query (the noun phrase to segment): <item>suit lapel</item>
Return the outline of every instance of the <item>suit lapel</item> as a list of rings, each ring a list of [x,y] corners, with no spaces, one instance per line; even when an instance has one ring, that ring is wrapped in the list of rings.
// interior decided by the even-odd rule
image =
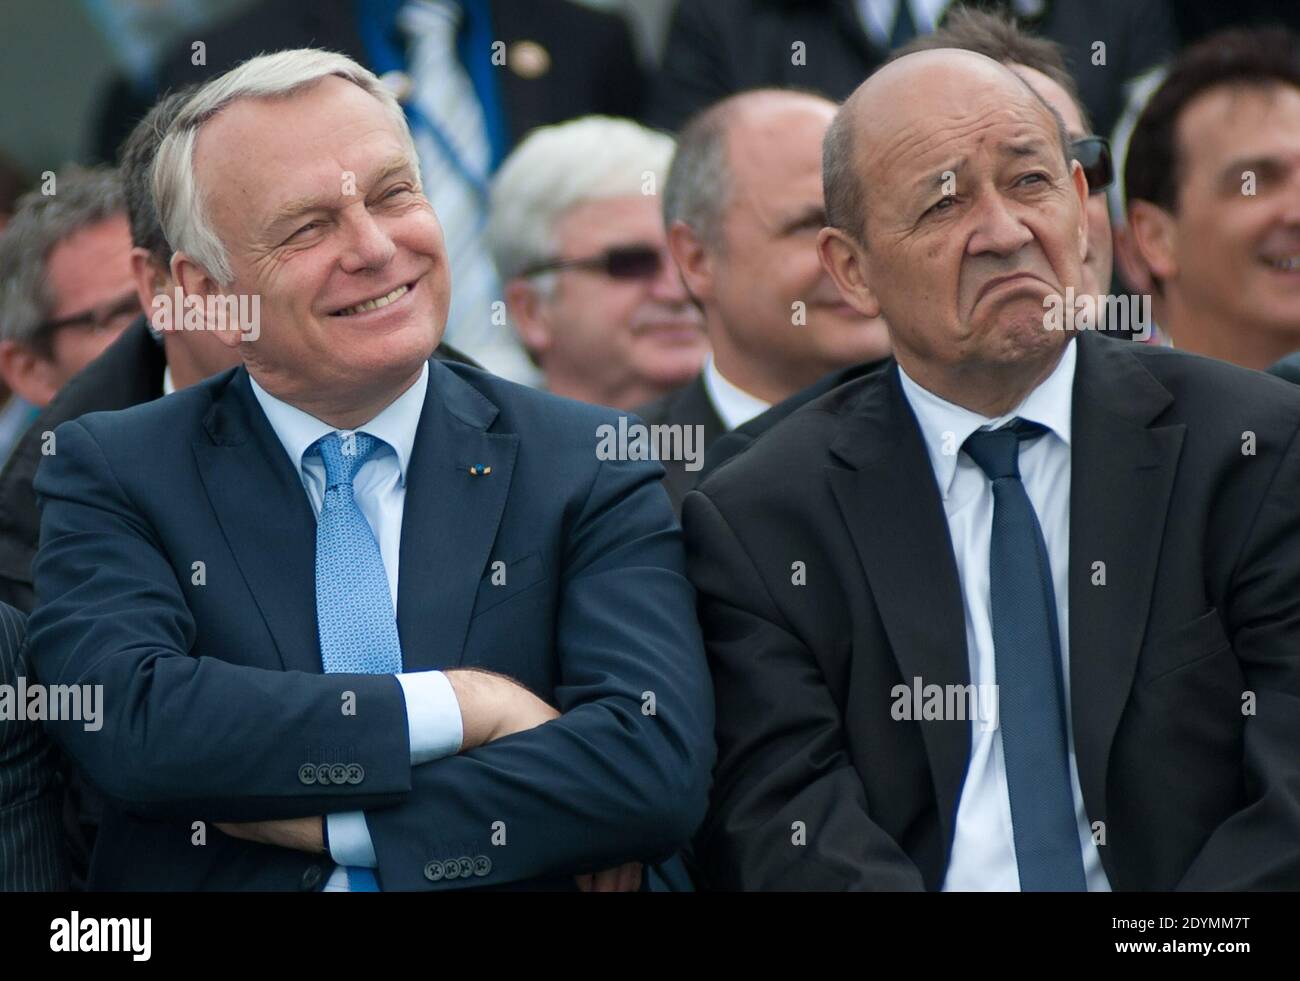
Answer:
[[[1078,361],[1073,395],[1069,581],[1069,627],[1072,727],[1081,787],[1089,815],[1107,814],[1105,790],[1107,765],[1112,741],[1131,688],[1147,621],[1168,506],[1185,431],[1184,425],[1151,426],[1172,400],[1172,395],[1143,368],[1126,343],[1085,333],[1078,337]],[[1102,848],[1103,863],[1109,866],[1110,852]],[[1114,868],[1107,867],[1112,882],[1116,882]]]
[[[436,360],[431,362],[428,390],[408,470],[401,539],[397,618],[406,671],[453,667],[461,663],[467,631],[481,577],[486,572],[510,487],[518,444],[517,434],[487,432],[499,409],[470,384]],[[485,472],[475,477],[470,467],[483,467]],[[502,555],[507,562],[520,556]]]
[[[964,606],[944,510],[919,428],[901,390],[896,366],[891,365],[884,380],[865,389],[862,397],[847,406],[844,426],[830,449],[850,468],[827,467],[827,475],[864,569],[905,684],[969,685]],[[968,721],[925,721],[920,726],[932,769],[940,824],[946,847],[951,844],[957,804],[970,756]]]
[[[203,421],[208,436],[192,444],[197,465],[212,507],[237,564],[274,639],[283,669],[318,673],[322,670],[317,632],[315,590],[315,518],[299,476],[254,398],[245,368],[237,369]]]

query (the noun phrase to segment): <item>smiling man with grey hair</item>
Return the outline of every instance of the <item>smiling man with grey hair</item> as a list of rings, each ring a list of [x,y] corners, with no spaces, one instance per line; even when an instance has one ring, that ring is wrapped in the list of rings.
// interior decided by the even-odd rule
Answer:
[[[591,116],[536,130],[508,156],[494,183],[487,239],[503,281],[507,308],[526,348],[541,368],[548,391],[585,401],[629,409],[682,386],[697,374],[708,351],[699,313],[691,303],[668,251],[659,202],[674,147],[672,138],[624,119]]]
[[[1300,889],[1300,563],[1300,392],[1253,371],[1054,325],[1046,313],[1068,288],[1080,289],[1087,246],[1087,185],[1079,162],[1070,160],[1059,116],[1013,71],[978,53],[944,48],[907,55],[875,72],[840,109],[825,146],[828,226],[818,232],[819,257],[846,302],[864,316],[886,317],[895,363],[843,385],[792,414],[686,497],[683,517],[691,572],[717,691],[719,756],[712,805],[696,849],[708,883],[731,888],[1040,891]],[[791,847],[793,823],[805,826],[807,839]]]
[[[21,197],[14,217],[0,238],[0,374],[9,388],[32,405],[44,408],[71,377],[97,357],[138,314],[129,261],[131,242],[120,175],[111,168],[87,169],[71,166],[53,175],[49,183]]]
[[[486,885],[617,890],[652,883],[702,818],[713,754],[711,700],[679,534],[653,462],[597,458],[597,435],[617,414],[512,384],[474,367],[431,359],[446,322],[451,281],[439,223],[421,189],[406,122],[373,75],[345,56],[303,49],[254,58],[198,90],[170,126],[154,168],[159,216],[174,251],[170,270],[186,297],[258,296],[260,331],[216,331],[243,365],[155,402],[63,424],[35,482],[44,504],[30,640],[32,661],[42,678],[104,685],[102,732],[52,725],[52,732],[109,798],[92,865],[91,889],[438,890]]]

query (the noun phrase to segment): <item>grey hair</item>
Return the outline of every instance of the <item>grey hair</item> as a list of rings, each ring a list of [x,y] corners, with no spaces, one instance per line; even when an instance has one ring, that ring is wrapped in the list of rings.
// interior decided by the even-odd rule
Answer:
[[[155,204],[166,239],[175,251],[186,253],[222,286],[230,285],[234,277],[226,250],[207,218],[205,194],[196,184],[194,169],[194,150],[200,128],[233,101],[246,98],[285,98],[329,76],[345,78],[378,100],[397,126],[408,150],[417,187],[420,181],[418,159],[403,110],[392,92],[371,72],[345,55],[320,49],[302,48],[256,56],[201,86],[184,105],[166,133],[156,155],[152,177]]]
[[[664,189],[663,206],[665,227],[670,228],[678,219],[691,228],[699,239],[712,250],[719,251],[723,243],[722,222],[732,191],[732,181],[728,164],[727,135],[736,97],[730,97],[706,109],[687,122],[678,137],[677,148]]]
[[[646,194],[647,178],[652,176],[656,194],[674,154],[674,138],[626,119],[593,115],[535,129],[505,160],[493,182],[486,240],[503,282],[516,277],[535,264],[555,258],[554,227],[561,217],[575,206],[598,199]],[[554,282],[554,277],[541,275],[533,283],[545,295]]]
[[[0,234],[0,338],[30,345],[58,302],[48,284],[47,261],[54,247],[80,230],[125,214],[126,208],[123,184],[118,170],[107,167],[85,168],[71,165],[54,174],[53,194],[42,194],[39,188],[19,198],[13,219]]]

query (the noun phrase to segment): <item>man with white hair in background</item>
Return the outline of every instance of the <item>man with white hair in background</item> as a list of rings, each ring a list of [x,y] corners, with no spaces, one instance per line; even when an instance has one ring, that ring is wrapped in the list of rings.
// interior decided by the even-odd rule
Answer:
[[[487,238],[504,285],[507,309],[525,347],[542,370],[549,392],[589,402],[629,409],[685,385],[699,372],[708,350],[699,313],[691,303],[668,253],[658,194],[674,152],[673,139],[628,120],[592,115],[534,131],[506,160],[494,184]]]
[[[655,879],[655,864],[674,856],[702,818],[713,757],[711,695],[680,538],[653,462],[597,459],[597,432],[617,415],[511,383],[475,367],[430,360],[447,320],[450,289],[447,257],[401,108],[373,74],[343,55],[305,48],[255,58],[202,86],[170,125],[154,164],[155,204],[173,251],[171,273],[187,297],[260,297],[260,331],[218,331],[244,364],[152,403],[63,423],[35,482],[44,503],[29,651],[45,682],[103,685],[105,711],[99,732],[52,722],[51,732],[108,798],[90,869],[90,889],[437,890],[485,885],[626,890]]]

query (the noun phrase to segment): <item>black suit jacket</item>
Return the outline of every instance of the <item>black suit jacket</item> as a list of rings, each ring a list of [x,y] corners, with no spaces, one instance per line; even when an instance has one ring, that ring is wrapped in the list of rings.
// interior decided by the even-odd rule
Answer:
[[[53,744],[44,736],[40,722],[0,716],[0,892],[66,890],[69,882],[60,823],[62,793]],[[32,684],[36,680],[25,658],[25,616],[11,607],[0,603],[0,685],[17,687],[19,677]]]
[[[704,448],[710,447],[727,431],[709,397],[701,374],[687,385],[636,410],[636,414],[648,425],[667,424],[703,426]],[[692,471],[686,469],[686,460],[660,460],[665,470],[664,484],[676,513],[680,516],[683,497],[703,476],[705,470]]]
[[[1081,335],[1073,400],[1069,579],[1071,704],[1079,778],[1089,820],[1105,824],[1102,864],[1114,890],[1300,889],[1300,408],[1300,390],[1265,375],[1188,354]],[[956,810],[970,755],[969,721],[893,721],[891,690],[900,683],[970,684],[962,596],[943,507],[919,429],[893,368],[846,384],[794,414],[686,497],[684,515],[689,560],[715,683],[719,752],[711,810],[696,844],[708,883],[725,888],[939,889],[947,869]],[[798,821],[806,830],[806,845],[792,844]],[[804,563],[806,585],[796,585],[795,562]]]
[[[795,87],[820,92],[837,101],[847,97],[889,54],[873,42],[859,20],[855,0],[680,0],[670,27],[662,68],[657,78],[649,114],[654,125],[677,129],[689,116],[721,98],[746,89],[767,86]],[[1067,64],[1099,133],[1109,133],[1124,106],[1124,83],[1177,48],[1177,36],[1167,0],[1091,0],[1087,3],[1044,0],[1036,17],[1019,19],[1026,30],[1062,44]],[[1017,6],[1007,0],[983,0],[969,5],[1005,11]],[[1097,41],[1104,42],[1104,64],[1095,64],[1093,46]],[[804,43],[804,64],[794,63],[792,44]]]
[[[798,409],[842,384],[881,369],[892,362],[889,358],[860,363],[830,374],[772,407],[733,430],[725,433],[709,446],[704,465],[698,479],[702,480],[727,461],[742,452],[761,436]]]
[[[497,75],[508,140],[511,147],[533,128],[592,113],[636,118],[642,114],[646,83],[626,22],[617,14],[593,10],[568,0],[492,0],[493,38],[504,42],[508,53],[519,40],[540,44],[550,56],[549,68],[538,77],[524,77],[507,64]],[[369,57],[358,29],[354,0],[263,0],[229,20],[202,30],[207,64],[193,65],[190,37],[163,57],[157,75],[159,93],[211,78],[258,54],[301,47],[319,47],[344,53],[369,68]],[[142,101],[124,80],[119,80],[106,100],[101,116],[98,144],[101,158],[114,159],[117,147],[152,104],[152,97]]]

